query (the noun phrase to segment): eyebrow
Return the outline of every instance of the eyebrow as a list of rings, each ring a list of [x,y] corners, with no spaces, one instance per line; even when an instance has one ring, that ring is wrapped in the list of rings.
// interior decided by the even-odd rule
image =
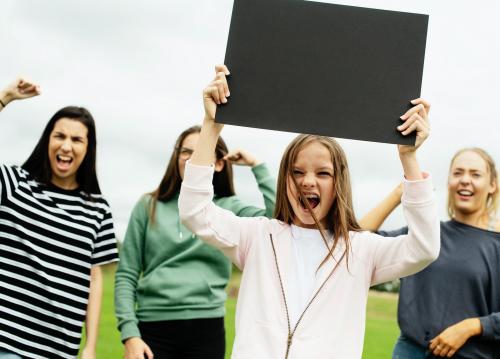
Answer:
[[[485,171],[477,169],[465,169],[460,167],[456,167],[458,168],[453,169],[453,172],[458,171],[464,172],[465,171],[475,172],[486,173]]]
[[[73,139],[83,140],[86,138],[83,136],[69,136]],[[63,132],[59,131],[55,131],[54,134],[55,135],[68,136]]]
[[[335,170],[331,167],[321,167],[314,170],[317,171],[329,171],[333,172]],[[294,170],[304,170],[304,167],[299,166],[295,165],[291,168]]]

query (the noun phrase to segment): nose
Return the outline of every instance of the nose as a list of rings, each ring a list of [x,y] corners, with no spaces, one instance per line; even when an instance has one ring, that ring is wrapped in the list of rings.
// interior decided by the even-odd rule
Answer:
[[[72,146],[71,141],[70,139],[65,139],[67,140],[64,140],[61,146],[61,149],[65,152],[70,152],[72,150]]]
[[[470,177],[468,174],[463,174],[460,178],[460,183],[462,184],[466,184],[470,183],[471,178]]]
[[[316,183],[314,174],[308,173],[304,175],[302,183],[302,187],[307,188],[314,188]]]

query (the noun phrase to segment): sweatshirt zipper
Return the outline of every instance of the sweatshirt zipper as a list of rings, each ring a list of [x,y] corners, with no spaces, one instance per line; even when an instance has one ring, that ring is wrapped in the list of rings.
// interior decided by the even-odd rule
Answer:
[[[294,335],[306,312],[317,297],[319,293],[323,288],[338,266],[342,260],[343,256],[336,264],[333,269],[315,293],[298,319],[296,324],[292,331],[291,329],[290,320],[286,297],[280,270],[279,268],[278,261],[273,239],[272,234],[270,234],[270,239],[274,256],[277,272],[285,308],[288,330],[286,351],[285,355],[285,359],[288,359],[293,338]]]

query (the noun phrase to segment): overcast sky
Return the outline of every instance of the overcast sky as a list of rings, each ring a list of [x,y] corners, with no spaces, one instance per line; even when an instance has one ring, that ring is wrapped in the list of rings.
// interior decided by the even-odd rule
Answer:
[[[25,76],[41,84],[43,95],[35,99],[12,103],[0,116],[0,162],[10,164],[21,164],[31,152],[48,120],[59,108],[72,104],[87,107],[96,118],[98,134],[98,171],[102,189],[112,206],[119,238],[123,236],[131,209],[142,193],[153,190],[160,181],[176,138],[183,129],[200,122],[203,114],[201,91],[211,78],[214,64],[223,62],[232,9],[232,0],[130,1],[3,0],[0,12],[0,88],[18,76]],[[440,217],[445,220],[446,178],[450,157],[463,146],[481,146],[500,162],[498,99],[500,95],[500,25],[496,18],[500,12],[500,2],[494,0],[464,1],[351,0],[334,2],[340,4],[430,14],[423,82],[422,96],[431,102],[431,137],[419,153],[422,168],[432,173],[441,208]],[[397,184],[402,175],[395,145],[340,140],[349,158],[357,213],[361,216]],[[222,134],[229,146],[244,148],[265,160],[275,175],[284,147],[296,134],[226,126]],[[239,195],[249,202],[260,204],[261,200],[249,170],[239,167],[236,173],[236,188]],[[385,223],[385,228],[395,228],[405,223],[399,210]]]

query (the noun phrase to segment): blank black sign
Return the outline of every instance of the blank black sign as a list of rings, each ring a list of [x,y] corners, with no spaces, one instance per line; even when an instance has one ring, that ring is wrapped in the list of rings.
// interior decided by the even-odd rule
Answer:
[[[402,123],[399,117],[410,107],[409,100],[420,97],[428,20],[427,15],[381,10],[297,0],[285,1],[235,0],[226,53],[225,62],[231,72],[229,81],[231,96],[228,103],[217,109],[217,122],[243,126],[388,143],[414,144],[415,136],[404,137],[394,128]]]

